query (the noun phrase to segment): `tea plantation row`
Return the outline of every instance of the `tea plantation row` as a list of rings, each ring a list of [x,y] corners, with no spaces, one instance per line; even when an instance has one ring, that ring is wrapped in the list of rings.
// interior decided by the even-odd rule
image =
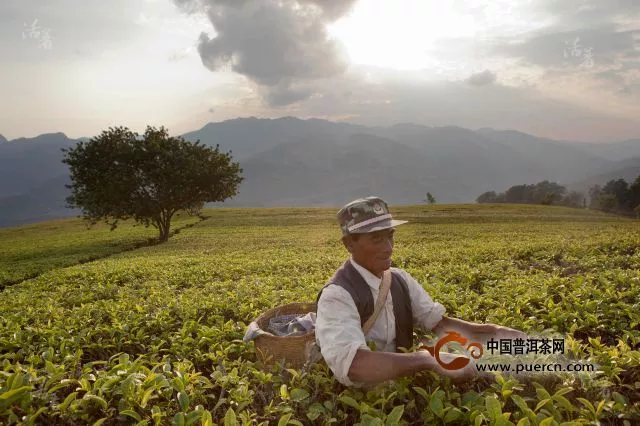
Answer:
[[[12,232],[13,264],[0,264],[5,276],[15,276],[37,257],[46,264],[38,277],[6,287],[0,294],[0,424],[53,424],[351,424],[637,424],[640,420],[640,232],[635,221],[582,210],[554,207],[485,205],[481,206],[419,206],[391,208],[396,217],[411,221],[397,230],[393,264],[409,271],[452,316],[468,320],[494,322],[537,334],[552,331],[564,337],[567,358],[599,366],[597,373],[499,376],[456,385],[432,373],[421,373],[365,391],[340,385],[322,362],[301,371],[258,363],[253,345],[241,342],[247,324],[265,310],[284,303],[314,300],[317,291],[347,257],[333,218],[336,209],[211,209],[205,220],[181,231],[165,244],[140,248],[68,268],[46,263],[41,247],[74,245],[76,252],[96,244],[91,230],[81,229],[74,220],[62,222],[62,227],[76,226],[72,232],[49,233],[45,238],[39,224],[18,236]],[[112,232],[104,245],[116,246],[150,238],[137,227]],[[0,231],[0,247],[7,237]]]

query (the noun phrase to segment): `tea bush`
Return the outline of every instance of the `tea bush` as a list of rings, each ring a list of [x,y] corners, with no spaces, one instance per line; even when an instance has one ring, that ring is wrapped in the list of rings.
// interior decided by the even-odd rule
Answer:
[[[411,222],[397,229],[393,263],[411,273],[452,316],[473,321],[489,321],[535,333],[554,331],[566,337],[567,357],[599,366],[596,374],[499,375],[457,385],[428,371],[369,389],[347,388],[336,382],[323,362],[298,371],[281,365],[266,367],[257,361],[254,346],[241,341],[247,325],[263,311],[283,303],[314,300],[318,290],[347,257],[334,219],[335,209],[210,209],[205,212],[207,219],[179,232],[164,245],[146,246],[82,264],[47,263],[47,257],[81,242],[101,252],[143,240],[147,236],[119,229],[106,240],[94,237],[71,220],[67,231],[43,233],[48,224],[38,224],[17,236],[9,230],[0,232],[0,246],[11,240],[13,259],[39,259],[47,265],[38,277],[6,287],[0,294],[0,423],[7,424],[187,425],[240,424],[493,424],[498,425],[637,424],[640,420],[640,233],[635,221],[579,209],[537,206],[431,206],[392,207],[393,215]],[[14,277],[30,269],[25,260],[13,271],[5,265],[6,274]]]

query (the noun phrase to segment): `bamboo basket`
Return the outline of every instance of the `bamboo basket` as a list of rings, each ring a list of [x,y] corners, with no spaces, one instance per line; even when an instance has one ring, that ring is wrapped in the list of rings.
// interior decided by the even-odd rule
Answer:
[[[267,365],[272,365],[284,359],[286,365],[296,368],[301,368],[309,359],[311,349],[315,342],[315,332],[311,331],[303,335],[297,336],[288,336],[260,335],[254,339],[255,347],[259,358]],[[281,315],[298,314],[303,315],[310,312],[316,312],[316,303],[290,303],[270,309],[259,316],[255,321],[261,329],[267,331],[270,319]]]

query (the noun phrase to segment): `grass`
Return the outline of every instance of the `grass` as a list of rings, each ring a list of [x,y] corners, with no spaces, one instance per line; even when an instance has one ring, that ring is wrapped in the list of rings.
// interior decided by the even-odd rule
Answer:
[[[0,229],[0,289],[28,278],[32,278],[44,272],[105,257],[112,254],[134,249],[142,245],[152,244],[157,237],[157,230],[152,227],[147,228],[130,222],[120,225],[116,231],[111,231],[109,226],[103,223],[97,224],[89,229],[84,221],[74,218],[9,228]],[[184,215],[176,218],[172,223],[173,229],[196,223],[198,218]]]

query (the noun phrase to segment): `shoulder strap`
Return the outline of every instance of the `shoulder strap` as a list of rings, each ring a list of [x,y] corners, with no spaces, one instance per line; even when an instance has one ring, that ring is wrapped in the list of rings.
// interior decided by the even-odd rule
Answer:
[[[384,271],[382,281],[379,292],[376,302],[373,314],[369,318],[363,326],[363,333],[366,335],[370,330],[380,313],[385,303],[389,290],[391,286],[391,271],[389,270]]]

